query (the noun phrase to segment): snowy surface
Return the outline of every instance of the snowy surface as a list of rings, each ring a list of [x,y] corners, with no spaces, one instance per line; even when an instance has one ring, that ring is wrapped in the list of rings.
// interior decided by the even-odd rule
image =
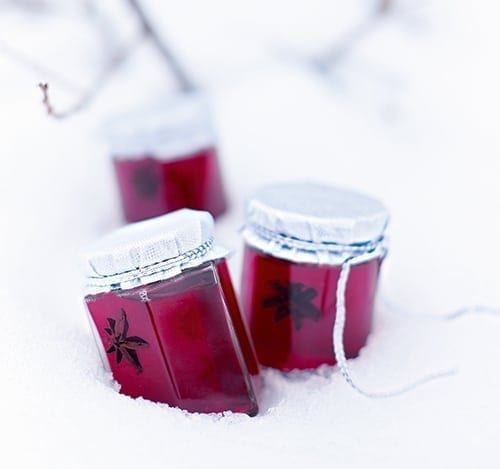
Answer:
[[[391,251],[384,266],[374,331],[366,347],[350,367],[361,385],[371,390],[391,389],[433,371],[456,367],[459,373],[394,399],[371,400],[356,394],[333,368],[287,375],[266,370],[261,414],[253,419],[244,415],[195,415],[117,394],[104,374],[85,318],[77,253],[82,246],[121,223],[115,186],[105,147],[99,136],[100,121],[109,113],[153,93],[172,91],[172,84],[148,47],[142,44],[89,110],[65,121],[50,120],[43,114],[36,82],[51,79],[24,67],[0,52],[0,200],[3,221],[0,230],[0,313],[2,342],[0,364],[0,467],[129,468],[224,467],[497,467],[500,418],[500,317],[470,314],[454,321],[439,320],[439,316],[467,305],[483,304],[500,307],[499,273],[500,257],[500,104],[498,50],[500,38],[498,1],[400,1],[403,11],[381,22],[336,64],[330,76],[320,75],[302,59],[339,40],[367,14],[370,1],[313,0],[306,2],[259,0],[251,2],[210,1],[147,2],[197,78],[211,91],[220,140],[221,154],[233,209],[218,225],[219,240],[237,251],[230,264],[236,278],[239,274],[241,209],[244,198],[260,184],[298,178],[315,179],[350,186],[379,197],[391,209]],[[62,14],[24,13],[8,8],[0,9],[0,38],[59,69],[81,87],[90,82],[102,56],[101,38],[63,1],[66,8]],[[125,38],[134,28],[116,1],[109,1],[117,26],[122,14]],[[61,105],[73,95],[64,93],[53,81],[54,100]]]

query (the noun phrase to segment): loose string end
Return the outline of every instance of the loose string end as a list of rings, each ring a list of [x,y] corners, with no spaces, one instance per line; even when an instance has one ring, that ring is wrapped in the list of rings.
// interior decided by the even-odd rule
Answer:
[[[346,309],[345,304],[347,283],[351,265],[357,257],[349,257],[342,263],[341,272],[337,284],[337,290],[336,313],[333,334],[333,344],[335,357],[344,379],[353,389],[363,396],[371,398],[385,398],[396,397],[413,390],[421,386],[437,380],[452,376],[458,373],[458,369],[454,368],[429,374],[405,386],[390,391],[374,392],[366,391],[355,383],[348,366],[343,341],[343,336],[346,318]]]

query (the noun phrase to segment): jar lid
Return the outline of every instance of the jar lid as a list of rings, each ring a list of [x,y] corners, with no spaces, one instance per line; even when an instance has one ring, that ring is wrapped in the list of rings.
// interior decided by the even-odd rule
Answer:
[[[207,212],[188,209],[183,209],[154,218],[127,225],[112,232],[88,246],[83,255],[88,288],[95,292],[116,289],[127,289],[175,276],[183,270],[227,255],[227,251],[213,245],[214,223],[212,215]]]
[[[146,155],[155,157],[161,160],[167,160],[180,158],[191,155],[195,152],[213,146],[215,139],[208,102],[203,94],[196,92],[182,94],[140,109],[130,110],[111,120],[104,127],[104,133],[109,143],[110,151],[113,157],[120,159],[135,159],[142,158]]]
[[[315,183],[282,183],[264,187],[257,191],[248,202],[246,209],[245,236],[248,241],[266,252],[293,260],[317,262],[318,252],[333,252],[333,263],[338,262],[338,256],[343,257],[349,253],[363,251],[379,245],[384,240],[384,233],[389,217],[388,212],[381,202],[371,197],[349,189]]]

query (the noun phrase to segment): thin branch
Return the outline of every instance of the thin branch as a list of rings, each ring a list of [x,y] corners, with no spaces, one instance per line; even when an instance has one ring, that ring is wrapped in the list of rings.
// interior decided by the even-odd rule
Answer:
[[[381,18],[393,11],[396,0],[378,0],[373,10],[356,25],[349,30],[346,34],[321,53],[312,55],[305,54],[298,51],[293,47],[280,45],[276,50],[276,55],[287,61],[296,63],[303,67],[310,68],[320,75],[327,75],[335,64],[337,64],[342,58],[350,53],[379,23]]]
[[[43,99],[42,102],[44,106],[46,109],[48,115],[55,116],[57,117],[57,113],[55,113],[55,112],[50,101],[48,94],[48,90],[49,86],[48,83],[39,83],[38,86],[41,90],[43,95]]]
[[[179,61],[170,49],[157,33],[138,0],[127,0],[139,20],[141,30],[138,39],[133,43],[116,51],[110,59],[100,71],[92,84],[82,91],[82,87],[78,87],[58,73],[53,71],[21,51],[17,50],[0,39],[0,52],[11,57],[15,61],[56,82],[70,91],[80,93],[80,98],[66,110],[60,111],[53,105],[49,95],[49,83],[40,83],[39,87],[42,93],[42,102],[49,116],[59,119],[65,118],[86,108],[94,99],[117,69],[126,59],[140,40],[146,38],[150,39],[168,67],[170,72],[173,72],[180,86],[183,91],[190,91],[196,88],[194,83],[188,75]],[[95,8],[95,3],[89,0],[85,4],[88,14],[97,22],[101,21]]]
[[[0,53],[10,58],[15,62],[20,64],[26,68],[32,70],[38,75],[42,75],[56,82],[70,92],[74,92],[81,93],[82,87],[75,84],[61,74],[49,68],[24,52],[12,46],[0,38]]]
[[[87,21],[94,29],[100,37],[104,55],[108,57],[114,53],[114,51],[119,45],[117,29],[117,23],[110,15],[104,14],[101,6],[98,6],[98,2],[95,0],[82,0],[83,10]]]
[[[157,50],[164,60],[170,71],[173,72],[177,80],[182,91],[191,91],[197,88],[185,70],[184,66],[180,62],[173,52],[160,37],[153,26],[152,23],[145,12],[139,0],[126,0],[135,13],[142,27],[151,40]]]
[[[42,102],[48,115],[57,119],[64,119],[86,108],[94,99],[114,73],[118,67],[122,64],[144,37],[143,32],[133,43],[123,47],[115,53],[111,60],[102,69],[94,81],[76,103],[64,111],[57,111],[54,107],[50,99],[49,92],[49,83],[39,83],[38,87],[40,88],[43,97]]]
[[[378,12],[380,13],[384,13],[386,12],[393,6],[394,0],[380,0],[378,5],[377,8]]]
[[[47,2],[43,0],[4,0],[0,2],[0,7],[12,7],[25,8],[34,11],[42,11],[48,7]]]
[[[321,70],[326,71],[339,61],[343,57],[349,53],[353,48],[372,32],[374,28],[378,26],[381,18],[389,13],[393,6],[394,0],[380,0],[373,12],[350,31],[338,42],[333,45],[319,57],[313,60],[317,68]]]

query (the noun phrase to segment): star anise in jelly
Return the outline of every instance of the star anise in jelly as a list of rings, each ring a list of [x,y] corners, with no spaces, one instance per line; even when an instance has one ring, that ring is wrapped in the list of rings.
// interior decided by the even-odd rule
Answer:
[[[133,181],[137,194],[142,198],[148,199],[149,198],[155,197],[159,189],[161,182],[160,177],[156,168],[153,164],[148,164],[136,168],[133,174]]]
[[[129,327],[126,312],[122,308],[120,318],[116,320],[112,318],[107,318],[107,321],[110,326],[103,329],[109,337],[107,337],[108,347],[106,351],[107,354],[116,353],[116,361],[119,365],[123,358],[131,364],[139,374],[143,369],[138,356],[137,350],[147,347],[150,344],[145,340],[137,336],[127,336]]]
[[[297,330],[301,329],[303,321],[306,318],[314,321],[318,321],[321,315],[321,311],[314,305],[312,301],[318,294],[316,290],[301,283],[292,283],[290,282],[285,285],[275,281],[270,282],[277,293],[263,300],[263,308],[275,308],[274,320],[278,322],[289,316],[291,317]]]

